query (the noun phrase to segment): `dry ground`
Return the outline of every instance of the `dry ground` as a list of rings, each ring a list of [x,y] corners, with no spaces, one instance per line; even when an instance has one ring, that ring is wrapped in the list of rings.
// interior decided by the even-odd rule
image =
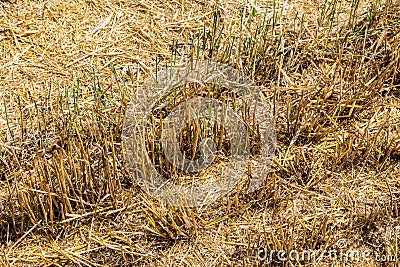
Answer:
[[[134,0],[38,1],[0,1],[0,265],[5,266],[160,266],[268,265],[257,259],[258,249],[266,246],[271,250],[337,249],[337,240],[345,240],[346,249],[370,250],[382,255],[398,255],[394,262],[381,263],[373,261],[278,262],[276,257],[271,265],[380,266],[399,266],[400,260],[400,139],[398,134],[400,125],[400,3],[396,1],[259,1],[254,11],[249,2],[188,0],[145,1]],[[164,207],[143,193],[129,175],[123,157],[121,131],[127,103],[135,90],[145,78],[154,73],[158,62],[188,61],[196,55],[199,50],[199,57],[220,60],[246,72],[262,89],[274,108],[277,131],[277,152],[264,188],[253,194],[235,191],[218,203],[197,209]]]

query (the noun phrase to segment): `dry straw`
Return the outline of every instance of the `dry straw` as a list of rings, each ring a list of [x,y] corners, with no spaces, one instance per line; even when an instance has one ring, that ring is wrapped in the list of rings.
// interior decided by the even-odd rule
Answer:
[[[400,219],[399,140],[400,24],[400,5],[398,1],[327,0],[323,1],[263,1],[235,4],[225,1],[142,1],[34,1],[0,2],[0,255],[0,266],[149,266],[180,265],[197,266],[232,265],[256,266],[264,264],[257,259],[257,248],[264,247],[273,250],[321,250],[334,247],[338,239],[345,239],[349,248],[361,250],[369,249],[383,255],[399,255]],[[125,111],[130,98],[148,75],[168,66],[196,59],[219,61],[243,71],[258,84],[273,107],[277,130],[277,153],[265,184],[257,192],[247,193],[239,187],[213,205],[195,208],[164,206],[144,193],[132,178],[125,164],[121,136]],[[335,262],[339,266],[379,266],[375,261],[362,262]],[[312,266],[312,262],[280,262],[274,257],[274,265]],[[399,266],[399,256],[388,266]],[[333,262],[326,261],[317,265],[332,266]]]

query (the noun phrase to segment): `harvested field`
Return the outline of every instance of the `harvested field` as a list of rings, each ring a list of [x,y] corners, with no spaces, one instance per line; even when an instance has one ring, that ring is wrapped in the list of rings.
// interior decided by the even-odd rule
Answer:
[[[342,0],[282,1],[278,0],[220,1],[184,0],[148,1],[132,0],[16,1],[0,1],[0,266],[400,266],[400,0]],[[219,200],[204,206],[192,207],[166,205],[144,192],[130,170],[123,140],[124,125],[131,100],[149,77],[162,69],[199,60],[224,63],[242,72],[254,82],[270,105],[276,133],[276,151],[262,186],[254,191],[245,190],[245,186],[238,186]],[[159,169],[176,174],[183,173],[164,166],[161,162]],[[193,154],[196,148],[189,137],[185,143]],[[153,146],[148,155],[156,158]],[[188,125],[189,135],[195,125]]]

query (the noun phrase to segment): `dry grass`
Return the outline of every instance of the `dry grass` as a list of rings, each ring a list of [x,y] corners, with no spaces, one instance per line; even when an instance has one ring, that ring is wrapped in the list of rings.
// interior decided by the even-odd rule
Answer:
[[[397,255],[396,262],[322,262],[318,266],[399,266],[400,208],[400,71],[400,5],[399,1],[260,1],[254,10],[250,4],[222,1],[218,4],[201,1],[94,1],[34,1],[0,2],[0,183],[0,265],[5,266],[166,266],[263,265],[257,258],[258,248],[297,250],[334,248],[338,239],[345,239],[349,248],[363,250],[368,249],[380,254]],[[259,85],[274,108],[273,112],[277,127],[277,153],[270,173],[263,188],[254,193],[235,190],[219,202],[202,208],[165,207],[142,192],[128,172],[123,153],[121,134],[127,103],[145,78],[167,63],[184,62],[198,58],[224,62],[242,70]],[[271,265],[312,265],[312,262],[275,262]]]

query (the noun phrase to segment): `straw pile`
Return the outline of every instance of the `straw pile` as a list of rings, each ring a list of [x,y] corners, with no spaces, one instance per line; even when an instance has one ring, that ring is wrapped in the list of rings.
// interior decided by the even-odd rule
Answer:
[[[259,248],[290,251],[338,249],[369,250],[380,255],[395,255],[394,260],[383,266],[398,266],[400,262],[400,136],[400,2],[396,0],[377,1],[253,1],[240,3],[225,1],[126,1],[122,0],[48,1],[17,1],[0,1],[0,265],[5,266],[204,266],[225,265],[254,266],[267,264],[257,259]],[[134,91],[160,65],[191,61],[195,59],[208,59],[229,64],[245,73],[259,85],[272,105],[277,129],[277,153],[263,188],[252,194],[236,189],[217,203],[199,208],[165,207],[144,193],[129,173],[124,158],[121,135],[126,107]],[[381,266],[377,261],[331,261],[326,259],[317,266]],[[316,263],[308,261],[281,262],[274,256],[271,264],[275,266],[311,266]],[[346,246],[338,248],[338,241],[344,241]]]

